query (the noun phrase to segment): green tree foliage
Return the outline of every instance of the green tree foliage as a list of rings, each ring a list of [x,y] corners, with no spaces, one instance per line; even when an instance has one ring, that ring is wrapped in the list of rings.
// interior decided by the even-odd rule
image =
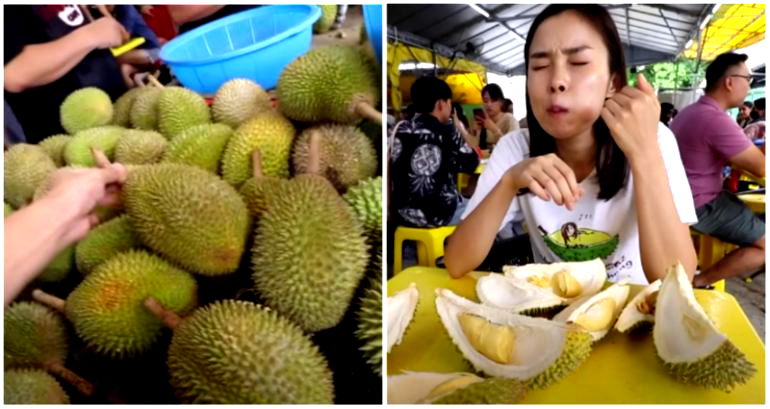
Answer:
[[[678,60],[657,63],[648,65],[641,71],[652,85],[657,89],[671,89],[690,88],[697,87],[698,83],[705,77],[705,70],[708,63],[701,60],[700,65],[696,59],[679,58]],[[636,82],[636,75],[629,74],[629,84],[633,86]]]

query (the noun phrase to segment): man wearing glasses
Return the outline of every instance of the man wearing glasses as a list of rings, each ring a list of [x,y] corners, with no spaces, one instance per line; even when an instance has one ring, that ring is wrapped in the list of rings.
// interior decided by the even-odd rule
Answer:
[[[749,92],[753,78],[746,64],[747,55],[729,52],[718,56],[707,68],[705,95],[679,113],[671,128],[677,139],[681,156],[693,195],[698,221],[692,228],[697,231],[740,246],[717,263],[696,276],[693,281],[695,286],[703,287],[725,278],[756,271],[765,263],[764,221],[758,217],[732,193],[722,189],[722,170],[726,164],[761,177],[765,176],[765,156],[751,141],[736,122],[726,114],[726,110],[740,106]]]

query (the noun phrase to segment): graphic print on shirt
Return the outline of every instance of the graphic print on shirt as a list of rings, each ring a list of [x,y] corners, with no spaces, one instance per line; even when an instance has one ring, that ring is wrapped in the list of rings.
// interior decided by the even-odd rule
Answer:
[[[550,234],[540,226],[537,226],[548,248],[560,258],[564,261],[568,262],[575,261],[585,261],[597,258],[605,259],[611,255],[617,248],[619,243],[619,234],[612,236],[605,232],[587,228],[579,228],[575,222],[568,222],[563,224],[560,230],[555,231]]]
[[[80,9],[77,5],[70,5],[65,7],[58,13],[58,17],[66,24],[72,27],[76,27],[82,25],[84,21],[84,16]]]
[[[439,168],[441,164],[441,149],[437,146],[433,144],[423,144],[416,149],[412,155],[411,160],[411,167],[412,173],[409,174],[412,192],[423,194],[433,189],[434,181],[433,176]]]

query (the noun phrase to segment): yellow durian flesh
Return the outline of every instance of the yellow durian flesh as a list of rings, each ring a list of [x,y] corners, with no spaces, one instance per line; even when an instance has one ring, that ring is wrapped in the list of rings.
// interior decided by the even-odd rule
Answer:
[[[581,294],[582,288],[579,281],[569,272],[565,270],[561,270],[552,276],[551,285],[555,294],[565,298],[572,298]]]
[[[617,306],[614,300],[610,298],[605,298],[598,301],[593,304],[572,321],[588,331],[599,331],[608,328],[612,323]]]
[[[459,322],[464,333],[473,347],[489,359],[502,364],[510,364],[515,362],[514,349],[515,335],[512,328],[507,326],[494,324],[483,318],[470,314],[465,313],[458,316]]]

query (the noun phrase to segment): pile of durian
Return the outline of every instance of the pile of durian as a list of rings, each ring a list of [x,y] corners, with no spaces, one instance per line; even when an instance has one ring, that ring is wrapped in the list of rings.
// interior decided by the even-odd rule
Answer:
[[[546,388],[572,372],[588,359],[594,343],[599,342],[613,328],[622,333],[652,331],[655,347],[664,369],[681,382],[728,391],[751,378],[756,371],[755,367],[715,326],[695,299],[692,286],[682,266],[678,264],[669,268],[663,281],[658,280],[647,286],[627,303],[630,288],[623,283],[614,283],[604,289],[607,274],[602,260],[593,261],[504,267],[504,274],[490,274],[477,279],[476,292],[481,303],[476,303],[459,296],[447,289],[436,289],[435,307],[445,329],[455,345],[479,374],[412,372],[390,376],[388,380],[388,403],[443,403],[464,404],[487,403],[518,403],[530,389]],[[388,299],[386,306],[387,319],[388,351],[402,340],[414,314],[419,296],[417,287],[413,284]]]
[[[68,134],[51,136],[37,145],[17,144],[5,153],[5,216],[46,195],[52,173],[58,169],[103,166],[105,160],[123,163],[129,168],[120,208],[99,208],[100,224],[83,239],[61,253],[5,313],[5,403],[69,403],[68,388],[83,396],[100,396],[84,402],[133,402],[124,395],[112,400],[109,391],[99,391],[99,382],[116,376],[109,372],[80,376],[66,367],[73,344],[117,367],[152,353],[165,360],[161,384],[167,381],[178,403],[334,403],[336,386],[326,358],[315,342],[320,331],[337,327],[344,319],[353,322],[350,339],[338,337],[348,361],[360,360],[380,390],[381,351],[381,180],[377,149],[380,145],[380,71],[367,46],[330,46],[311,50],[286,67],[276,88],[277,105],[259,85],[247,79],[233,79],[220,87],[210,108],[202,96],[188,89],[154,83],[130,90],[113,103],[104,91],[91,87],[74,91],[61,104],[61,124]]]

